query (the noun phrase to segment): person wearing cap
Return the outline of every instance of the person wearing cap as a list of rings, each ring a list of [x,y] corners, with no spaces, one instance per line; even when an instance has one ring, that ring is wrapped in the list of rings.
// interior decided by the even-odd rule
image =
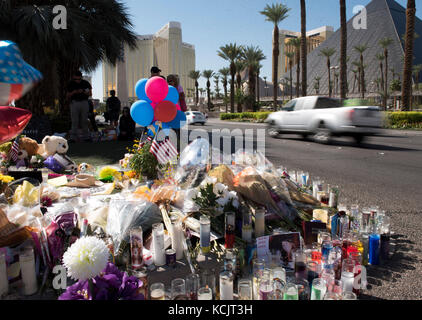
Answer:
[[[71,129],[71,137],[69,142],[73,142],[77,141],[78,134],[77,133],[78,127],[81,127],[83,136],[83,140],[86,142],[90,142],[91,140],[88,128],[88,124],[89,104],[88,100],[91,95],[92,97],[92,88],[91,84],[87,81],[82,79],[82,73],[79,71],[75,71],[70,82],[67,87],[67,96],[70,101],[70,109],[72,126]]]
[[[151,75],[150,79],[151,78],[155,76],[158,76],[164,79],[166,79],[165,77],[160,74],[162,70],[161,71],[158,67],[154,66],[153,66],[150,71],[151,71]]]
[[[111,90],[110,93],[111,97],[108,98],[106,102],[107,111],[109,115],[110,123],[115,127],[117,127],[120,113],[121,109],[121,101],[115,96],[116,94],[115,90]]]

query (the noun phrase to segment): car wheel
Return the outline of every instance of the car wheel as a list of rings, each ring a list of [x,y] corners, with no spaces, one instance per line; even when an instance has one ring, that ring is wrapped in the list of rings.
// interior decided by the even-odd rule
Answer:
[[[278,127],[272,124],[270,124],[269,126],[268,124],[267,132],[270,137],[275,138],[279,138],[280,136],[280,131]]]
[[[362,135],[358,134],[360,135],[357,135],[353,136],[353,138],[355,142],[355,143],[360,144],[364,142],[366,138],[366,136]]]
[[[324,124],[322,122],[316,130],[313,136],[313,140],[318,143],[325,144],[329,144],[331,141],[332,136],[330,131]]]

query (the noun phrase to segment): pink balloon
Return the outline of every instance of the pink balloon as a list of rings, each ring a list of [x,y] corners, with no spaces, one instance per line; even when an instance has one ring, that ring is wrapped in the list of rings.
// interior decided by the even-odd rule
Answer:
[[[169,89],[167,82],[165,79],[156,76],[149,79],[145,87],[145,91],[148,97],[151,101],[156,103],[160,102],[165,99],[168,93]]]
[[[176,105],[178,111],[182,111],[180,106],[181,105],[177,104]]]
[[[151,102],[151,105],[155,111],[155,107],[157,106],[157,103],[153,102]]]

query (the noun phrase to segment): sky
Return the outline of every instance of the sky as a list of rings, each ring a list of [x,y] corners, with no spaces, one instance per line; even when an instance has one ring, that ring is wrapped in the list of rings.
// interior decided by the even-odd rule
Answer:
[[[182,29],[182,41],[195,45],[196,55],[196,70],[211,69],[215,71],[228,66],[228,63],[217,55],[217,50],[228,43],[235,42],[239,45],[250,45],[259,46],[267,58],[262,63],[261,77],[266,76],[271,82],[272,68],[272,37],[273,23],[265,21],[264,16],[259,13],[265,8],[266,4],[281,3],[276,0],[180,0],[176,1],[166,0],[124,0],[136,33],[141,35],[146,34],[153,34],[170,21],[177,21],[181,23]],[[307,0],[307,31],[326,25],[333,26],[335,31],[340,27],[339,6],[339,0]],[[300,32],[300,0],[282,0],[281,2],[291,8],[288,18],[279,24],[278,28]],[[102,99],[102,70],[101,64],[92,76],[94,98]],[[347,0],[347,19],[353,18],[353,7],[360,5],[366,6],[371,0]],[[401,6],[406,7],[407,0],[396,0]],[[205,87],[205,81],[202,77],[199,82],[200,87]],[[420,10],[416,16],[421,17]]]

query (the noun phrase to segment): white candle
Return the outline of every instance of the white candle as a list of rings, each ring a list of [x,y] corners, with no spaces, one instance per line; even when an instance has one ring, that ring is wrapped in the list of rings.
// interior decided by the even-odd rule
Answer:
[[[255,237],[257,238],[265,235],[265,210],[263,209],[258,209],[260,210],[256,210],[255,217]]]
[[[248,243],[251,243],[252,241],[252,227],[249,225],[243,225],[242,230],[242,239]]]
[[[157,266],[161,266],[165,265],[166,261],[164,243],[164,228],[162,223],[157,223],[152,226],[153,228],[153,252],[154,264]]]
[[[220,275],[220,300],[233,300],[233,275],[231,272],[227,271],[223,271]]]
[[[205,288],[200,288],[198,292],[198,300],[212,300],[212,290],[210,288],[204,287]]]
[[[4,253],[0,252],[0,298],[2,295],[6,295],[8,292],[8,280],[6,264],[6,258]]]
[[[207,216],[203,215],[200,218],[200,243],[201,249],[203,253],[208,253],[210,250],[210,220]]]
[[[151,291],[151,300],[165,300],[165,291],[161,289],[155,289]]]
[[[176,252],[176,260],[180,260],[183,259],[184,252],[183,251],[183,236],[182,223],[180,222],[176,222],[172,224],[172,231],[171,233],[172,247]]]
[[[38,289],[36,274],[35,267],[35,261],[34,252],[32,248],[28,248],[19,254],[19,260],[23,285],[23,295],[32,295],[36,293]]]

